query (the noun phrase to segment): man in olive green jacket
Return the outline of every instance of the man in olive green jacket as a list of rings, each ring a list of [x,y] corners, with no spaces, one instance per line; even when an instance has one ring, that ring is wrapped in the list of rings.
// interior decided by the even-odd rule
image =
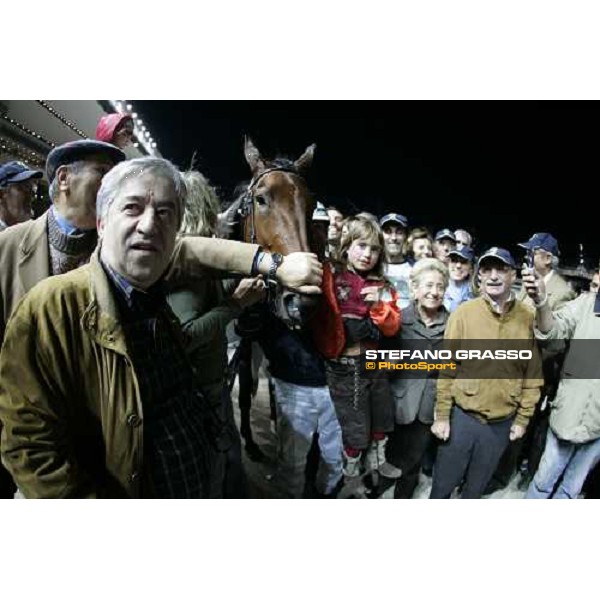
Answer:
[[[89,264],[68,273],[45,279],[22,298],[8,324],[0,359],[0,418],[3,424],[1,442],[2,460],[25,497],[197,497],[203,494],[210,451],[203,399],[193,396],[193,370],[184,362],[179,323],[166,307],[159,283],[166,278],[192,278],[206,275],[206,264],[241,273],[270,270],[269,254],[256,256],[256,248],[224,241],[196,238],[193,243],[174,243],[186,193],[177,170],[164,159],[144,158],[122,163],[105,177],[98,196],[100,245]],[[297,289],[319,284],[319,269],[302,254],[301,261],[291,255],[283,261],[275,275]],[[169,390],[171,373],[176,376],[174,397],[153,396],[153,381]],[[160,463],[168,464],[173,455],[183,456],[177,477]],[[169,371],[170,350],[180,356],[180,369]],[[165,444],[183,430],[174,450]],[[165,426],[175,408],[180,419]],[[165,407],[156,404],[167,399]]]

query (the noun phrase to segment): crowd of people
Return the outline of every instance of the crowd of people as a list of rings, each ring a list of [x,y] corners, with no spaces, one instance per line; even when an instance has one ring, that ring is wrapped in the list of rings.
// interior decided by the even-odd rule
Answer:
[[[251,306],[256,320],[251,336],[264,352],[273,393],[278,447],[276,484],[286,497],[340,498],[358,482],[375,499],[392,487],[394,498],[412,499],[421,477],[432,477],[430,498],[479,498],[505,486],[517,475],[527,498],[579,498],[585,485],[592,496],[600,453],[600,387],[591,360],[573,340],[600,339],[600,301],[595,287],[577,296],[558,272],[558,242],[550,233],[538,232],[520,246],[526,261],[520,266],[509,249],[493,246],[478,253],[468,230],[444,228],[433,235],[426,227],[410,227],[408,217],[399,213],[343,215],[340,209],[318,203],[313,215],[314,239],[322,232],[324,245],[316,254],[297,252],[281,258],[255,245],[220,238],[219,198],[199,171],[181,172],[166,159],[147,157],[127,160],[123,150],[132,140],[131,116],[114,114],[101,119],[95,140],[71,142],[52,149],[46,163],[50,205],[43,214],[32,220],[31,196],[43,173],[16,161],[0,165],[0,351],[1,497],[85,497],[238,498],[253,494],[244,471],[241,440],[234,418],[228,374],[228,325],[242,320]],[[537,359],[513,361],[491,379],[467,368],[411,377],[379,371],[364,376],[364,349],[387,349],[409,342],[434,351],[446,341],[464,344],[479,340],[520,342]],[[267,277],[285,287],[318,297],[313,314],[302,327],[289,327],[264,303]],[[307,465],[317,463],[315,481],[306,481]]]

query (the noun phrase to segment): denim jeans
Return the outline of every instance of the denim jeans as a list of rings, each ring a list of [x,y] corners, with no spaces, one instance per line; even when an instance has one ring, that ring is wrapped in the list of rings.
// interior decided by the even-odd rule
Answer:
[[[558,439],[549,427],[544,452],[539,466],[527,491],[526,498],[531,499],[543,499],[547,498],[560,499],[570,499],[577,498],[588,474],[600,460],[600,439],[582,444],[576,444]]]
[[[318,433],[319,447],[321,456],[316,479],[316,489],[324,495],[332,492],[342,476],[342,434],[329,391],[326,386],[318,387],[301,386],[289,383],[274,377],[277,413],[277,423],[279,443],[279,470],[287,495],[296,498],[303,496],[306,462],[314,434]]]

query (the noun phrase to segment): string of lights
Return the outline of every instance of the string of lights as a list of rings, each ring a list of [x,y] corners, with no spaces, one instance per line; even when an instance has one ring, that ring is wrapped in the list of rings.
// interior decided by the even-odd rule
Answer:
[[[112,100],[111,103],[117,112],[131,114],[134,121],[134,133],[137,141],[133,144],[136,148],[141,144],[149,154],[154,154],[153,150],[157,149],[157,144],[147,127],[137,112],[134,112],[134,108],[132,104],[124,100]]]
[[[55,117],[60,121],[67,126],[73,131],[83,138],[87,138],[88,137],[81,129],[77,127],[75,123],[65,117],[54,108],[46,101],[42,100],[37,100],[37,102]]]
[[[12,140],[0,136],[0,151],[16,157],[25,162],[31,166],[44,167],[46,159],[42,154],[32,151],[28,148]]]
[[[10,117],[9,117],[7,113],[2,113],[0,116],[3,120],[10,123],[29,135],[39,140],[53,148],[56,147],[56,143],[53,142],[45,138],[39,134],[35,131],[27,127],[21,123]]]

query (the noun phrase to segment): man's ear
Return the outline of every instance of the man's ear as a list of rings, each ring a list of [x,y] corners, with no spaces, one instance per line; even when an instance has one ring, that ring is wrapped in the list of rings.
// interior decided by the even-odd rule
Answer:
[[[58,189],[64,191],[69,190],[69,174],[70,174],[68,166],[62,164],[57,170],[55,174],[55,178],[57,179],[58,185]]]

